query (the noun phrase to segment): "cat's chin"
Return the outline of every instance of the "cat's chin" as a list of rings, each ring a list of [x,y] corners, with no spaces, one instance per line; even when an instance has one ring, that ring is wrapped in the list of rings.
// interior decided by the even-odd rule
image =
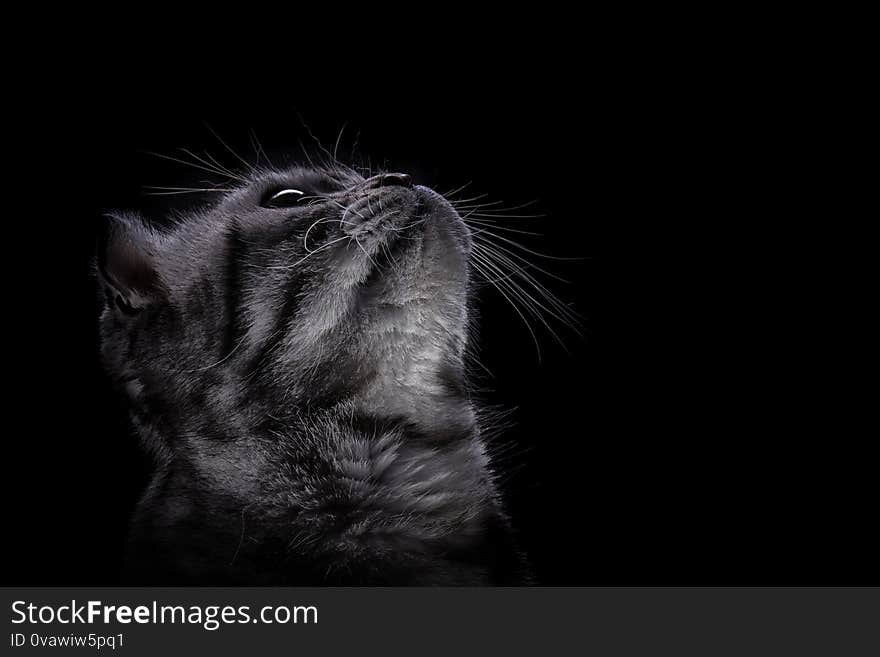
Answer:
[[[417,185],[414,189],[419,198],[420,206],[425,214],[449,223],[449,227],[453,229],[461,243],[461,248],[467,252],[470,252],[471,245],[470,232],[450,201],[441,194],[426,186]]]

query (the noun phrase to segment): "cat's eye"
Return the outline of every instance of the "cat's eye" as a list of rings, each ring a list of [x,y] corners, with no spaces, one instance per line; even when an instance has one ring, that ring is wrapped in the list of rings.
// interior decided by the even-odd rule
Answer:
[[[279,208],[292,207],[305,197],[304,191],[292,188],[287,188],[269,194],[262,202],[261,205],[268,208]]]

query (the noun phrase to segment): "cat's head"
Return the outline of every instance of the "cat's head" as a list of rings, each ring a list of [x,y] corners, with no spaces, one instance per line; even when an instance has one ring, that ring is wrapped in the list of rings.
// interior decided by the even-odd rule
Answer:
[[[345,401],[369,414],[406,419],[427,428],[470,421],[467,412],[449,410],[445,401],[463,399],[463,362],[468,314],[470,233],[456,212],[443,197],[397,173],[365,178],[346,168],[294,168],[283,171],[263,171],[225,192],[215,204],[175,217],[161,228],[132,212],[108,216],[98,248],[97,268],[105,305],[101,315],[102,355],[106,368],[130,396],[136,420],[158,435],[176,433],[209,435],[246,432],[264,417],[297,413]]]

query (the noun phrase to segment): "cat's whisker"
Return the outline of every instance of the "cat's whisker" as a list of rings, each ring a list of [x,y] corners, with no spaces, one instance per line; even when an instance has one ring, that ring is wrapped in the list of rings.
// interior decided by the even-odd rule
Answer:
[[[304,257],[291,264],[285,265],[271,265],[266,267],[266,269],[287,271],[295,268],[307,260],[314,255],[328,249],[333,245],[344,240],[349,239],[349,236],[345,235],[324,244],[317,249],[313,250]]]
[[[235,173],[232,169],[220,163],[218,159],[206,150],[205,152],[205,156],[220,169],[229,173]]]
[[[484,198],[489,195],[485,193],[472,197],[463,199],[459,199],[454,201],[450,201],[455,207],[459,207],[464,204],[468,202],[475,201]],[[501,202],[497,201],[496,203]]]
[[[304,196],[299,199],[300,202],[305,201],[309,201],[305,206],[311,207],[318,204],[329,201],[330,202],[334,202],[336,200],[329,196],[325,195],[307,195],[309,196]],[[339,205],[338,202],[335,204]]]
[[[492,212],[504,212],[522,209],[533,205],[538,202],[536,198],[532,200],[518,205],[500,208],[493,207],[505,202],[502,200],[477,204],[466,205],[460,202],[455,203],[456,207],[460,207],[472,209],[486,209]]]
[[[235,151],[221,138],[217,132],[206,123],[205,126],[212,134],[224,147],[227,150],[237,159],[245,165],[247,171],[253,172],[254,170],[253,165],[243,158]]]
[[[320,161],[316,164],[307,148],[303,143],[301,139],[297,139],[298,143],[300,147],[301,151],[308,162],[311,168],[326,168],[326,165]]]
[[[494,220],[519,219],[539,219],[548,217],[548,215],[543,213],[533,214],[503,214],[499,209],[498,213],[494,212],[482,212],[474,210],[469,213],[473,216]]]
[[[516,303],[507,295],[502,287],[498,282],[491,283],[507,302],[520,318],[526,327],[535,345],[538,361],[541,362],[541,352],[539,343],[535,332],[527,318],[520,310]],[[472,259],[472,263],[476,271],[484,277],[488,279],[485,272],[485,268],[481,263],[479,256]],[[472,255],[476,255],[475,251]]]
[[[177,149],[183,153],[194,159],[205,166],[213,168],[217,172],[229,177],[235,177],[236,174],[221,164],[206,151],[205,156],[209,159],[207,160],[200,156],[185,148]]]
[[[394,272],[399,276],[401,275],[401,271],[396,260],[393,255],[386,242],[381,242],[381,247],[388,258],[391,266]]]
[[[472,233],[476,241],[493,249],[500,254],[504,254],[520,262],[524,263],[526,267],[540,272],[549,277],[569,285],[570,281],[541,267],[519,254],[491,241],[488,236],[492,234],[484,230],[483,231]]]
[[[309,234],[314,227],[318,225],[326,223],[334,222],[337,220],[333,217],[325,218],[321,218],[312,223],[306,231],[303,238],[303,245],[306,252],[310,254],[319,249],[313,250],[309,249],[307,242]]]
[[[417,221],[410,223],[403,227],[389,227],[386,229],[396,232],[400,233],[405,232],[411,229],[416,226],[423,224],[428,220],[424,218]],[[400,213],[398,211],[391,216],[395,216]],[[405,239],[411,239],[410,237]]]
[[[518,266],[511,260],[504,255],[494,251],[487,245],[483,243],[481,255],[485,258],[489,259],[499,267],[504,266],[511,268],[525,282],[535,289],[536,293],[543,299],[543,303],[534,297],[518,283],[510,281],[524,297],[530,300],[535,308],[543,310],[572,330],[579,334],[579,316],[561,301],[536,279],[523,268]]]
[[[547,259],[561,261],[580,261],[586,259],[582,257],[565,257],[553,256],[530,249],[512,240],[496,234],[488,230],[484,230],[483,233],[497,239],[499,239],[523,251],[535,256]]]
[[[306,131],[309,137],[313,140],[320,150],[333,160],[333,155],[324,146],[317,138],[312,131],[309,125],[307,125],[304,119],[298,111],[297,114],[301,124]]]
[[[152,192],[145,192],[149,195],[159,196],[164,195],[194,194],[197,193],[230,193],[236,190],[229,188],[185,188],[144,186],[143,189],[148,189],[159,190]]]
[[[262,145],[257,137],[256,133],[253,128],[249,129],[251,144],[255,151],[256,165],[259,167],[261,155],[267,162],[271,168],[275,168],[265,152]]]
[[[459,193],[472,184],[473,181],[468,181],[462,185],[448,192],[441,194],[451,202],[454,202],[449,198],[457,193]]]
[[[378,263],[373,259],[360,242],[356,234],[352,234],[351,237],[357,245],[377,270],[378,268]]]
[[[501,279],[492,284],[500,291],[503,286],[514,298],[518,299],[525,309],[538,320],[561,346],[565,347],[565,343],[548,322],[541,311],[542,309],[561,321],[565,321],[558,316],[550,311],[533,297],[522,289],[522,287],[511,280]],[[503,276],[504,273],[501,267],[482,254],[474,254],[478,258],[482,258],[481,263],[490,270]]]
[[[350,210],[350,206],[345,206],[332,197],[323,195],[304,196],[301,200],[311,199],[311,202],[307,204],[309,206],[326,201],[333,204],[343,211],[342,215],[338,221],[340,226],[343,225],[353,226],[358,224],[345,220],[346,213]],[[365,220],[365,217],[357,211],[351,210],[351,211],[363,220]]]
[[[340,218],[340,224],[344,224],[348,212],[350,211],[365,221],[366,219],[361,213],[356,210],[351,210],[351,203],[349,206],[345,206],[334,200],[330,200],[343,210],[342,214]]]
[[[159,153],[151,152],[147,152],[149,155],[174,162],[180,164],[207,172],[216,175],[237,180],[245,184],[250,182],[239,176],[233,175],[231,176],[218,170],[181,159]]]
[[[515,210],[533,205],[536,200],[517,205],[505,206],[503,201],[492,201],[478,202],[486,195],[482,195],[452,203],[466,224],[470,227],[473,240],[472,260],[476,271],[506,299],[517,311],[520,316],[525,319],[524,313],[519,310],[519,304],[527,314],[533,315],[561,345],[565,346],[562,339],[546,319],[551,317],[578,333],[579,316],[561,301],[545,286],[526,270],[532,269],[562,282],[568,281],[536,265],[522,254],[555,260],[576,260],[580,258],[564,258],[538,252],[497,233],[536,235],[540,234],[503,225],[501,221],[509,219],[534,219],[545,215],[513,214]],[[526,322],[534,340],[535,334],[530,323]]]
[[[530,266],[530,262],[526,267],[521,267],[507,257],[503,254],[492,251],[491,247],[486,248],[488,245],[483,245],[485,252],[491,254],[491,257],[496,261],[514,269],[520,276],[523,280],[533,287],[542,298],[555,309],[560,316],[558,319],[567,325],[577,333],[580,321],[580,316],[564,304],[548,289],[526,270]]]
[[[346,121],[341,127],[335,142],[332,156],[334,161],[339,162],[337,158],[338,149],[345,129],[347,125]]]
[[[487,283],[492,284],[501,280],[507,280],[511,279],[515,276],[515,272],[508,273],[498,277],[489,277],[489,275],[482,271],[480,273],[482,277],[483,282]]]
[[[178,149],[183,153],[194,159],[205,166],[210,167],[222,175],[232,178],[238,178],[237,174],[221,164],[206,151],[205,156],[209,159],[207,160],[185,148]]]
[[[352,173],[356,173],[353,169],[337,159],[336,154],[345,124],[340,131],[333,152],[329,151],[314,134],[311,129],[306,123],[301,114],[297,112],[300,121],[309,136],[326,156],[327,160],[322,157],[322,168],[335,168]],[[300,141],[300,145],[311,163],[311,159]]]
[[[465,215],[461,217],[467,225],[474,225],[478,227],[477,230],[480,232],[486,231],[486,227],[491,227],[492,229],[515,233],[541,237],[543,234],[530,231],[526,231],[483,221],[484,220],[474,219],[469,215]]]

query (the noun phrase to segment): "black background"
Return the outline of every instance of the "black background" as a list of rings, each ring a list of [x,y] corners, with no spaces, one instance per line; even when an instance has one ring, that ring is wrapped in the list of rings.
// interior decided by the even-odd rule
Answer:
[[[471,60],[467,69],[402,72],[394,65],[349,65],[339,84],[321,85],[284,66],[257,79],[230,75],[206,85],[184,67],[129,72],[62,67],[50,90],[31,79],[17,102],[22,117],[7,127],[7,142],[15,147],[15,202],[10,208],[6,262],[11,266],[6,322],[11,407],[5,440],[9,446],[6,544],[13,550],[5,583],[99,585],[117,582],[126,522],[144,479],[143,461],[97,362],[95,293],[90,273],[97,218],[106,210],[138,208],[159,212],[159,200],[144,195],[144,185],[177,185],[192,172],[145,153],[205,148],[232,167],[237,163],[206,128],[206,123],[237,150],[246,152],[251,129],[270,153],[296,152],[300,141],[314,149],[305,124],[328,147],[345,124],[339,155],[347,157],[358,133],[358,154],[443,191],[470,183],[463,197],[479,194],[548,215],[509,224],[544,233],[526,243],[549,254],[585,258],[541,263],[571,282],[543,281],[584,318],[582,336],[555,324],[565,349],[540,330],[541,359],[520,319],[495,292],[480,293],[480,359],[493,375],[480,382],[488,402],[515,409],[503,435],[506,496],[518,535],[542,584],[851,584],[873,579],[869,468],[861,444],[814,388],[823,357],[811,351],[816,325],[781,319],[812,282],[790,273],[779,250],[767,248],[778,206],[743,204],[767,184],[760,155],[745,153],[737,141],[747,130],[706,119],[714,100],[679,103],[675,91],[600,56],[587,63],[573,44],[550,62],[527,57]]]

